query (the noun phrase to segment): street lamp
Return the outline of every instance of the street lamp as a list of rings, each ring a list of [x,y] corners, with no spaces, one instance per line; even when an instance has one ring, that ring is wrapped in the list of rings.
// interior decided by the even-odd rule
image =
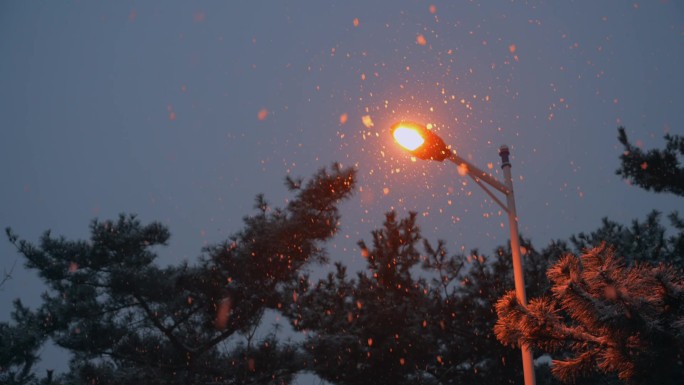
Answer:
[[[525,305],[527,304],[519,239],[517,218],[509,157],[510,153],[508,147],[504,145],[500,147],[499,152],[502,162],[504,177],[503,183],[459,156],[447,146],[441,138],[423,125],[412,122],[400,122],[393,125],[391,129],[392,134],[396,141],[412,155],[419,159],[441,161],[448,160],[458,165],[460,173],[468,175],[508,214],[516,296],[519,302]],[[525,385],[536,385],[533,358],[530,348],[525,344],[521,344],[521,347]],[[484,183],[504,194],[506,198],[505,205]]]

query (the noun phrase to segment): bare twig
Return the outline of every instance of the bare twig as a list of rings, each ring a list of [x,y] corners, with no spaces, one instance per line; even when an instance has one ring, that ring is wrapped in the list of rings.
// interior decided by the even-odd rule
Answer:
[[[9,273],[6,269],[4,270],[2,279],[0,281],[0,288],[8,281],[12,278],[12,274],[15,268],[17,261],[15,260],[12,266],[9,271]]]

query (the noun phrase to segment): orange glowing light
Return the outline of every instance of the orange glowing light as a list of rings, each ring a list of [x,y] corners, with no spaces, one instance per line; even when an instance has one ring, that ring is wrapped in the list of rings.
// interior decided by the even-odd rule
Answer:
[[[420,147],[425,141],[418,131],[413,128],[405,126],[398,126],[394,131],[393,135],[396,141],[403,147],[411,151],[412,151]]]
[[[359,25],[359,20],[358,18],[354,18],[353,21],[353,23],[354,27],[358,27]]]
[[[340,124],[343,125],[347,122],[348,118],[348,114],[346,113],[344,113],[340,115],[339,120]]]
[[[269,112],[266,108],[262,108],[258,113],[257,116],[258,120],[262,121],[266,119],[269,113]]]
[[[427,44],[427,42],[425,38],[422,34],[418,34],[418,36],[416,38],[416,43],[423,46]]]
[[[420,159],[429,160],[443,161],[449,157],[451,153],[450,149],[438,135],[429,128],[433,127],[429,124],[427,126],[413,122],[403,121],[393,125],[391,129],[391,133],[395,140],[413,156]]]

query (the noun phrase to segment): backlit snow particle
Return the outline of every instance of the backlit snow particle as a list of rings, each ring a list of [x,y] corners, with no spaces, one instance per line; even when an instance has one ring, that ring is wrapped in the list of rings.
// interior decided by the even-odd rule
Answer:
[[[216,317],[214,321],[214,325],[216,329],[220,330],[224,330],[226,328],[228,319],[229,319],[232,306],[232,302],[230,298],[224,298],[219,305],[217,310]]]
[[[374,124],[370,115],[366,115],[362,116],[362,123],[368,128],[370,128],[374,126]]]
[[[463,164],[459,164],[457,168],[457,172],[462,176],[466,176],[468,173],[468,169],[467,165]]]
[[[176,115],[174,111],[173,110],[173,106],[169,105],[167,106],[167,110],[169,113],[169,120],[174,121],[176,119]]]
[[[205,19],[206,18],[206,14],[202,11],[197,11],[199,12],[195,12],[193,16],[193,21],[196,22],[203,22]]]

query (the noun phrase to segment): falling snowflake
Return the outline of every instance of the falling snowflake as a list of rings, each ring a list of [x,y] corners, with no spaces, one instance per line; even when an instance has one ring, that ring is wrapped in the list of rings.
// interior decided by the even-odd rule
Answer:
[[[167,110],[169,114],[168,116],[170,121],[174,121],[176,119],[176,115],[174,111],[173,112],[173,107],[172,105],[168,105],[167,108]]]
[[[216,329],[220,330],[224,330],[226,328],[227,324],[232,308],[232,302],[230,298],[224,298],[219,305],[216,313],[216,317],[214,321],[214,325]]]
[[[371,128],[375,125],[374,124],[370,115],[364,115],[362,118],[362,122],[367,128]]]
[[[205,21],[206,18],[206,14],[202,11],[197,11],[199,12],[195,12],[193,16],[193,21],[199,23]]]

